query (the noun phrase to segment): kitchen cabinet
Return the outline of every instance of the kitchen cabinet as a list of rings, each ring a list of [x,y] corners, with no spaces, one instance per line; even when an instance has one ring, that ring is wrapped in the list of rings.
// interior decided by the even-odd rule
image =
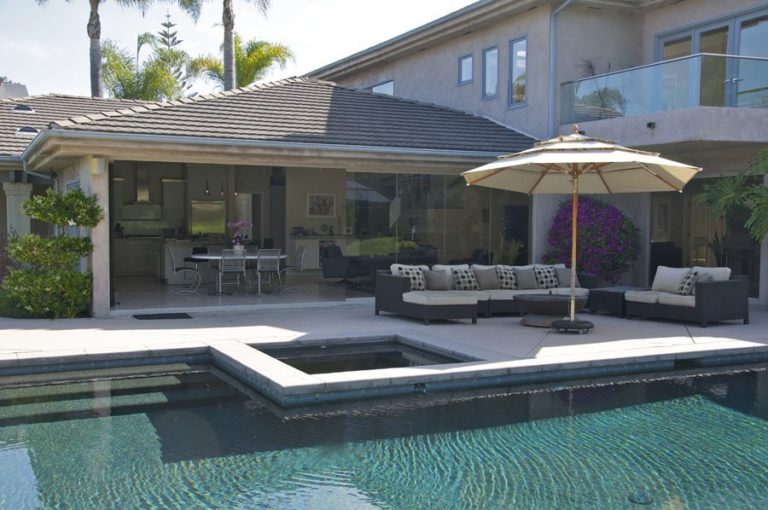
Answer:
[[[116,239],[113,243],[113,248],[115,256],[113,257],[114,269],[114,274],[120,276],[148,276],[159,277],[160,273],[160,249],[161,243],[159,237],[137,237],[133,238],[124,238]]]
[[[183,221],[186,217],[186,184],[184,180],[178,179],[162,179],[162,186],[163,219],[171,221]]]

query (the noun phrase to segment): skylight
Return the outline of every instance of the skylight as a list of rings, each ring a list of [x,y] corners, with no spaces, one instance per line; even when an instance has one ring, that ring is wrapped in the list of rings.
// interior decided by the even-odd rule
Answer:
[[[30,106],[25,104],[16,104],[18,105],[14,106],[13,111],[27,113],[35,113],[34,109]]]

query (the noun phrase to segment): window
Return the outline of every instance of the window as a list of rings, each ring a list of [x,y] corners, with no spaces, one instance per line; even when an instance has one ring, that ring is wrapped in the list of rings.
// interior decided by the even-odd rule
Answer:
[[[526,102],[527,61],[527,38],[521,38],[510,42],[510,105],[520,105]]]
[[[389,80],[391,81],[384,82],[374,86],[371,88],[371,92],[378,94],[381,94],[393,96],[394,94],[394,80]]]
[[[460,57],[458,63],[458,70],[459,76],[458,81],[459,85],[463,85],[472,83],[473,79],[473,55],[465,55],[467,56]]]
[[[498,47],[493,47],[483,51],[483,56],[482,60],[483,66],[483,98],[492,98],[498,96]]]

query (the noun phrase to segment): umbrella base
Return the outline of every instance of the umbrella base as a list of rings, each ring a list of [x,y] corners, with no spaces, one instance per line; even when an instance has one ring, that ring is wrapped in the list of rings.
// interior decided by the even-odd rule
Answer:
[[[588,332],[594,328],[593,322],[577,319],[572,321],[568,319],[559,320],[553,321],[551,327],[559,333],[574,333],[583,334]]]

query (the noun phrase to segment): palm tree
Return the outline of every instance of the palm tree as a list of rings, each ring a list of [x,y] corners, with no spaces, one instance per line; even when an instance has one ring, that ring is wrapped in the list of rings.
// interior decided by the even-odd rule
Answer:
[[[235,88],[235,83],[239,83],[236,77],[235,56],[234,25],[235,18],[233,4],[233,0],[223,0],[222,22],[224,27],[223,56],[223,82],[224,90],[230,90]],[[266,14],[270,4],[270,0],[254,0],[263,14]]]
[[[243,45],[241,39],[238,34],[233,34],[236,87],[243,87],[259,79],[263,78],[266,73],[274,64],[278,64],[282,69],[293,56],[291,50],[283,44],[252,40]],[[190,73],[193,77],[202,75],[218,84],[227,90],[226,66],[223,61],[211,55],[194,58],[190,64]]]
[[[186,52],[178,48],[182,41],[176,37],[175,26],[168,15],[166,21],[160,24],[164,28],[157,34],[145,33],[138,35],[136,59],[126,50],[120,47],[113,41],[105,40],[102,46],[102,53],[104,57],[103,75],[106,86],[112,97],[124,99],[139,99],[153,101],[161,101],[181,98],[188,88],[186,71],[190,60]],[[152,55],[142,63],[139,58],[139,52],[144,45],[150,45],[153,50]]]
[[[87,26],[87,31],[90,41],[90,72],[91,94],[94,97],[102,97],[104,87],[102,71],[101,26],[99,12],[99,6],[106,0],[88,0],[90,7],[89,20]],[[190,14],[196,22],[199,17],[201,7],[203,0],[173,0],[181,9]],[[137,7],[144,11],[155,0],[115,0],[119,5],[127,7]],[[36,0],[39,5],[47,4],[48,0]]]

